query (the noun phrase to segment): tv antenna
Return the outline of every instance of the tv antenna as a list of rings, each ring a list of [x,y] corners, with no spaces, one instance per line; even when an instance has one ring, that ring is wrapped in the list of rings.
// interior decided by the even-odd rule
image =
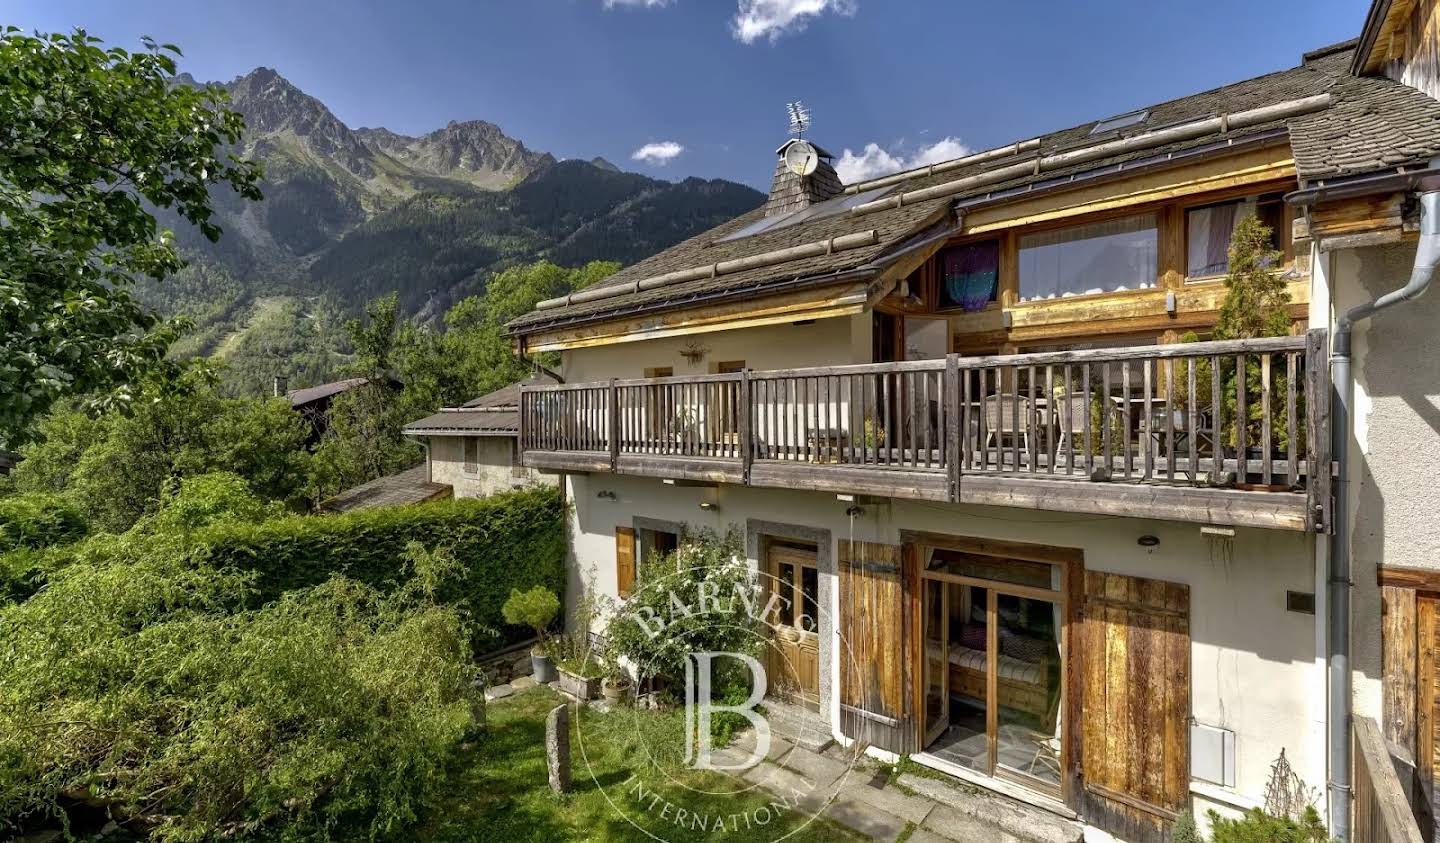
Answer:
[[[811,124],[811,112],[801,101],[787,102],[787,109],[789,117],[789,133],[798,137],[802,137]]]

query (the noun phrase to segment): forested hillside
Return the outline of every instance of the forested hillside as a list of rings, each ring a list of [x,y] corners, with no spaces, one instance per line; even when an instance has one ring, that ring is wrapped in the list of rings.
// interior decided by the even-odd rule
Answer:
[[[190,265],[162,285],[141,284],[141,298],[164,312],[188,317],[193,326],[171,352],[180,357],[208,356],[224,362],[223,385],[230,394],[259,394],[277,374],[287,375],[293,388],[334,379],[352,358],[339,325],[365,302],[395,291],[401,313],[438,326],[441,315],[464,297],[484,294],[490,277],[506,268],[541,260],[575,268],[595,260],[630,263],[756,207],[764,196],[734,182],[688,178],[676,184],[622,171],[603,159],[560,161],[505,135],[499,127],[484,121],[456,122],[417,138],[378,128],[350,129],[321,103],[266,67],[224,85],[248,125],[238,153],[264,163],[263,202],[245,202],[227,190],[214,194],[215,218],[226,234],[215,244],[167,215]]]

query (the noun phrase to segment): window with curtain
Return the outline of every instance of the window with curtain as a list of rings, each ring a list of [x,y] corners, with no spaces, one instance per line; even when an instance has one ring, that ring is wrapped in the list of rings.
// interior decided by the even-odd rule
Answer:
[[[947,248],[940,253],[938,262],[940,271],[937,310],[959,309],[974,311],[982,310],[995,299],[998,277],[999,240],[989,240],[983,242]]]
[[[1256,215],[1272,231],[1271,243],[1274,248],[1280,248],[1280,230],[1283,224],[1283,207],[1279,193],[1265,196],[1256,196],[1189,209],[1186,213],[1187,239],[1187,274],[1191,277],[1218,275],[1228,272],[1228,251],[1234,230],[1245,216]]]
[[[1156,283],[1158,236],[1156,214],[1147,213],[1022,236],[1019,243],[1019,279],[1021,300],[1037,300],[1153,287]]]

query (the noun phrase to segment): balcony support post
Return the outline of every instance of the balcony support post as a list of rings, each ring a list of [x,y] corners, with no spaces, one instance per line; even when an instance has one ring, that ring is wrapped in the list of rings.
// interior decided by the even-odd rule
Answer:
[[[947,354],[944,384],[942,391],[942,403],[944,422],[944,456],[948,479],[948,493],[950,502],[958,502],[961,472],[960,379],[958,354]]]
[[[752,385],[749,368],[744,368],[741,373],[739,403],[741,410],[739,421],[739,445],[741,452],[743,484],[749,485],[754,454],[753,431],[753,423],[755,412],[752,399]]]
[[[610,468],[612,473],[617,471],[621,443],[620,426],[621,415],[618,399],[618,390],[615,378],[610,378],[608,386],[607,396],[608,406],[608,441],[610,460]]]

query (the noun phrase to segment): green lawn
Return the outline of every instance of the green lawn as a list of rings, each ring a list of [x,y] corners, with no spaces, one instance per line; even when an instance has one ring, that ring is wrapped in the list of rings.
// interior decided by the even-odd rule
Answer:
[[[685,769],[681,763],[683,723],[680,713],[641,713],[625,709],[602,715],[587,710],[572,719],[574,793],[561,800],[548,790],[543,740],[545,716],[562,698],[542,687],[488,706],[489,735],[474,748],[474,762],[452,777],[453,789],[447,803],[416,839],[438,843],[484,840],[505,841],[668,841],[741,841],[781,839],[798,843],[859,839],[841,827],[811,816],[802,808],[779,812],[765,826],[722,830],[679,827],[645,806],[658,804],[647,793],[659,793],[662,800],[711,817],[733,817],[742,812],[762,812],[774,799],[758,792],[734,793],[743,783],[718,774]],[[633,774],[646,782],[647,796],[643,804],[633,799]],[[610,800],[643,824],[654,837],[633,826]]]

